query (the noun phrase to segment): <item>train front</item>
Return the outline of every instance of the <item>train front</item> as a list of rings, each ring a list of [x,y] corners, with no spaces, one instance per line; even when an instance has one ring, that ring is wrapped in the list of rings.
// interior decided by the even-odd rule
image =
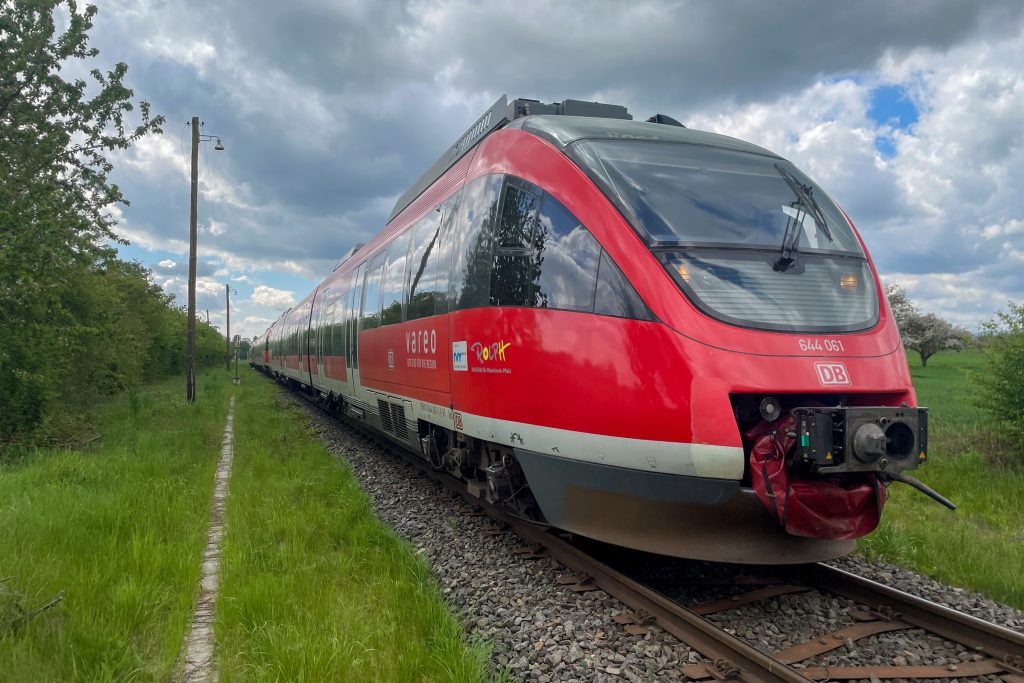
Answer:
[[[651,549],[672,554],[738,562],[786,563],[825,559],[850,552],[855,539],[877,528],[890,482],[902,481],[953,507],[907,473],[927,461],[927,408],[918,408],[900,337],[876,272],[860,238],[844,213],[814,181],[786,160],[760,148],[723,136],[678,129],[644,136],[615,134],[575,140],[563,149],[607,197],[644,244],[648,264],[651,256],[670,278],[637,277],[639,288],[669,332],[677,357],[664,359],[673,366],[652,370],[651,387],[671,385],[689,393],[689,437],[693,444],[735,448],[742,456],[739,492],[711,505],[688,508],[688,532]],[[658,125],[630,123],[653,131]]]

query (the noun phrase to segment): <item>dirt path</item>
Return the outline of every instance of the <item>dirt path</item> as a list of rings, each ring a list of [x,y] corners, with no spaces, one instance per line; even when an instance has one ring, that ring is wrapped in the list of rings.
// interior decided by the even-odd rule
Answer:
[[[229,405],[229,409],[222,441],[221,456],[217,469],[213,495],[207,545],[204,552],[200,585],[200,594],[189,633],[185,643],[184,661],[180,680],[186,683],[195,683],[219,680],[214,662],[215,642],[213,627],[218,586],[218,574],[220,558],[220,548],[223,531],[223,518],[233,455],[233,422],[235,399],[232,395]]]

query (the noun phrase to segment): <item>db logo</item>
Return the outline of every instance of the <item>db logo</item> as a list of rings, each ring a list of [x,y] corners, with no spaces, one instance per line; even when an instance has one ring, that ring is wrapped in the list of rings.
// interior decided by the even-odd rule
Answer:
[[[844,364],[840,363],[816,363],[815,367],[819,381],[823,385],[827,386],[832,385],[851,385],[850,379]]]

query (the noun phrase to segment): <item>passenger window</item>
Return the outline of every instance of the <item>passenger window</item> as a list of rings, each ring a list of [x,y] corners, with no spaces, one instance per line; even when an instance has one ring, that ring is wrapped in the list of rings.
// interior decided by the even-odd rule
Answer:
[[[382,300],[383,308],[381,316],[381,325],[387,325],[402,322],[403,318],[403,301],[405,278],[405,266],[408,259],[408,247],[410,236],[410,230],[397,237],[393,238],[387,250],[387,261],[382,288]]]
[[[441,223],[441,208],[439,207],[422,218],[413,228],[410,257],[409,274],[409,294],[407,308],[407,321],[434,315],[436,292],[435,288],[437,261]]]
[[[325,337],[328,341],[324,355],[339,356],[346,356],[347,340],[344,327],[345,311],[345,306],[348,290],[348,284],[344,283],[339,290],[332,291],[328,311],[329,316],[327,321],[329,325],[328,332]]]
[[[449,312],[449,285],[452,266],[454,245],[457,240],[454,233],[461,229],[458,219],[460,214],[462,189],[442,204],[441,209],[441,227],[438,239],[438,251],[436,268],[435,297],[434,314],[445,314]]]
[[[360,330],[376,328],[380,326],[381,296],[381,282],[386,254],[382,251],[371,261],[366,273],[366,277],[363,291]]]
[[[612,259],[607,254],[602,252],[600,260],[596,291],[596,298],[594,312],[598,314],[643,320],[654,320],[652,314]]]
[[[452,310],[464,309],[488,305],[495,237],[502,180],[502,175],[489,175],[476,180],[464,187],[456,224],[451,228],[453,254],[450,287]]]

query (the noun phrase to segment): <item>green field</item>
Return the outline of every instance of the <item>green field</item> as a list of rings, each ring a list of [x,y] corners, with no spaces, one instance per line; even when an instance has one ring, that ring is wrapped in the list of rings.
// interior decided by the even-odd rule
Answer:
[[[197,406],[185,406],[183,381],[166,382],[121,396],[99,406],[90,419],[101,439],[89,450],[29,451],[0,471],[0,679],[14,681],[79,681],[169,680],[175,669],[178,653],[191,618],[208,522],[213,476],[226,415],[228,383],[201,377]],[[33,617],[24,616],[61,594],[63,601]]]
[[[19,453],[0,469],[0,681],[172,681],[195,604],[210,512],[210,498],[230,392],[236,394],[234,463],[227,506],[216,629],[221,680],[476,681],[488,678],[488,650],[466,642],[457,619],[442,601],[424,563],[393,532],[374,519],[369,502],[344,463],[333,457],[305,427],[305,415],[278,403],[279,387],[249,372],[237,388],[222,370],[200,376],[198,405],[185,406],[183,381],[175,380],[147,387],[100,405],[86,420],[102,438],[85,450],[36,450]]]
[[[896,483],[890,487],[890,497],[880,528],[859,543],[864,554],[914,568],[941,581],[976,590],[1016,607],[1024,607],[1024,458],[1007,454],[1005,445],[985,427],[982,414],[971,401],[971,376],[985,371],[980,352],[946,353],[932,356],[927,367],[921,367],[917,354],[910,354],[911,369],[920,404],[930,409],[929,422],[930,439],[929,460],[915,475],[958,505],[954,513],[907,487]]]

